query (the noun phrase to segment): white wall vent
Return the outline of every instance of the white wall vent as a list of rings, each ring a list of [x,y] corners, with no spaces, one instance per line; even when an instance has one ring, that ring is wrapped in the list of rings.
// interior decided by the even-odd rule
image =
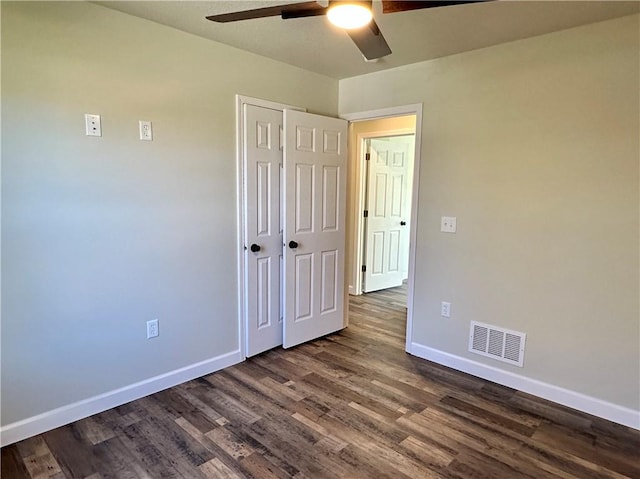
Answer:
[[[526,334],[519,332],[508,330],[494,326],[472,321],[470,329],[469,348],[470,352],[488,357],[514,365],[523,367]]]

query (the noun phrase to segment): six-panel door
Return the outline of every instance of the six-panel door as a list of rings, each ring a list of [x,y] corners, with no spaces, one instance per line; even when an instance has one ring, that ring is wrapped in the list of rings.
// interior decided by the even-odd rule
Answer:
[[[364,279],[363,291],[369,292],[401,285],[408,274],[409,224],[411,197],[411,181],[410,176],[413,166],[414,135],[404,135],[369,139],[368,183],[365,258],[366,269]]]
[[[282,344],[282,334],[283,306],[282,302],[283,256],[283,227],[281,213],[281,185],[283,177],[282,149],[282,112],[245,104],[243,132],[245,185],[244,191],[245,243],[245,300],[246,356],[252,356]]]
[[[343,120],[289,110],[284,111],[285,145],[284,151],[285,185],[284,205],[285,223],[284,233],[285,249],[285,305],[283,346],[288,347],[337,331],[345,326],[344,297],[346,182],[346,159],[347,123]]]

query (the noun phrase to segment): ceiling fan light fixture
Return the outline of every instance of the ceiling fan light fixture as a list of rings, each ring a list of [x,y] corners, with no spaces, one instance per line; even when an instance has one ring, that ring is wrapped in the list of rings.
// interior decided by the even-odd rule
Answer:
[[[332,24],[340,28],[347,29],[353,29],[360,28],[366,25],[371,21],[373,16],[370,8],[358,2],[337,2],[329,6],[327,13],[327,17]]]

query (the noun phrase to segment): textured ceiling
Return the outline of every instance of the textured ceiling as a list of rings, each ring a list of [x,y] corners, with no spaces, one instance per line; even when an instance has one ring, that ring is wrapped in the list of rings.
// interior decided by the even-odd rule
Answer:
[[[325,16],[286,20],[276,17],[221,24],[205,20],[207,15],[293,2],[271,1],[98,1],[101,5],[255,53],[337,79],[359,75],[543,34],[640,12],[640,1],[553,1],[501,0],[477,4],[460,5],[382,15],[380,4],[374,0],[374,17],[394,53],[374,63],[367,63],[345,32],[330,25]]]

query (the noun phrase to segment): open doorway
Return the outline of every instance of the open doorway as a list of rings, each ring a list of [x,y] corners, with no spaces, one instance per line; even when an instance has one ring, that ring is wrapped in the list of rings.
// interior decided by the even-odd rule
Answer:
[[[353,147],[350,156],[351,200],[350,245],[350,276],[349,293],[353,295],[405,286],[408,278],[410,237],[416,124],[416,114],[410,114],[350,123],[350,143]]]
[[[341,118],[349,121],[349,143],[352,147],[349,154],[347,198],[348,209],[347,214],[347,277],[348,291],[350,295],[362,295],[362,250],[363,228],[361,218],[364,214],[363,190],[364,186],[363,149],[363,142],[357,140],[360,127],[378,132],[382,136],[393,136],[414,134],[413,170],[411,177],[411,204],[410,219],[407,226],[409,239],[408,270],[406,288],[406,304],[407,312],[405,350],[410,352],[413,338],[413,309],[416,243],[418,206],[422,119],[422,104],[411,104],[361,112],[342,114]],[[399,124],[401,118],[410,123]]]

